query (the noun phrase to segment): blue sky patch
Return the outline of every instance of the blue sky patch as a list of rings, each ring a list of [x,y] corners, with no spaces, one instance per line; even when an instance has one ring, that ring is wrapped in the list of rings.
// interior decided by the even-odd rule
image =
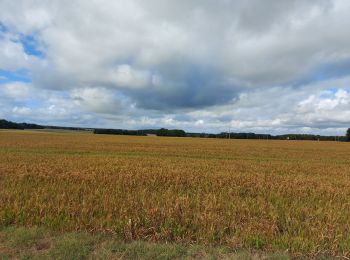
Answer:
[[[22,45],[25,52],[28,55],[36,56],[40,58],[44,58],[45,57],[44,53],[40,50],[40,47],[38,42],[36,38],[32,35],[24,35],[20,37],[20,40],[19,40]]]
[[[6,27],[0,22],[0,34],[8,31]]]
[[[38,41],[34,35],[20,35],[19,39],[13,41],[19,43],[22,45],[25,52],[28,55],[36,56],[40,58],[44,58],[45,57],[44,53],[40,49],[40,45],[38,42]],[[7,27],[2,23],[0,21],[0,35],[8,32],[9,31]]]
[[[13,71],[1,70],[0,68],[0,84],[1,84],[18,81],[27,83],[31,82],[29,75],[29,72],[26,70],[20,70],[12,72]]]

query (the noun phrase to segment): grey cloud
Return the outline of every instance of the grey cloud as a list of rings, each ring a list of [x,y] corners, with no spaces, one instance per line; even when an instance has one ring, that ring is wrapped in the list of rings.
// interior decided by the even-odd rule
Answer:
[[[279,128],[299,128],[304,126],[327,129],[331,126],[338,129],[346,126],[349,107],[340,103],[333,108],[331,103],[339,101],[336,96],[329,97],[330,103],[324,102],[318,94],[332,87],[348,90],[347,79],[350,56],[350,37],[348,33],[350,4],[347,0],[293,0],[289,1],[271,0],[172,1],[168,0],[68,1],[3,0],[0,4],[0,21],[9,30],[4,34],[15,38],[21,35],[34,35],[45,59],[27,58],[20,44],[0,37],[0,45],[14,51],[11,57],[7,55],[4,47],[0,52],[0,69],[29,68],[33,87],[38,91],[59,92],[67,94],[63,99],[57,97],[41,106],[50,106],[63,118],[81,118],[81,124],[103,115],[104,124],[121,123],[130,127],[153,125],[183,126],[192,129],[201,128],[200,123],[204,122],[210,130],[224,130],[230,123],[239,130]],[[17,106],[15,98],[8,97],[2,111],[13,111],[7,107]],[[307,111],[300,110],[300,103],[315,95]],[[72,113],[63,109],[65,101],[69,107],[78,112]],[[340,115],[332,117],[333,112]]]

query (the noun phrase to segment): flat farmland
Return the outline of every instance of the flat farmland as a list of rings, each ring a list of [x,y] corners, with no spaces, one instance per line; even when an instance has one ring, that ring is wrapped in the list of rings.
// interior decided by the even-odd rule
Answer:
[[[126,241],[141,240],[159,243],[170,242],[175,243],[225,246],[236,249],[250,249],[268,251],[283,250],[291,253],[337,255],[350,256],[350,144],[337,142],[245,140],[114,136],[73,133],[54,133],[23,131],[0,131],[0,227],[16,226],[25,227],[42,227],[63,232],[75,232],[108,233]]]

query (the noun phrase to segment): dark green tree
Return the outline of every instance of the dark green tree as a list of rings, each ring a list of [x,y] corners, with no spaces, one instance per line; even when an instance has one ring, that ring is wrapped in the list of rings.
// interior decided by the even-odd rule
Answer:
[[[346,135],[346,139],[349,143],[350,139],[350,128],[348,128],[347,131]]]

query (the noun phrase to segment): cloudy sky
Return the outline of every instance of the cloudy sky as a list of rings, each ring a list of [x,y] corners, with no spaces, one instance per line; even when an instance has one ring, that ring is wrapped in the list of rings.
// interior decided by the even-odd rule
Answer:
[[[259,133],[298,133],[343,134],[350,124],[350,1],[343,0],[144,0],[0,0],[0,117],[19,122],[23,121],[44,124],[135,129],[159,127],[180,128],[189,131],[209,132],[232,131],[251,131]]]

